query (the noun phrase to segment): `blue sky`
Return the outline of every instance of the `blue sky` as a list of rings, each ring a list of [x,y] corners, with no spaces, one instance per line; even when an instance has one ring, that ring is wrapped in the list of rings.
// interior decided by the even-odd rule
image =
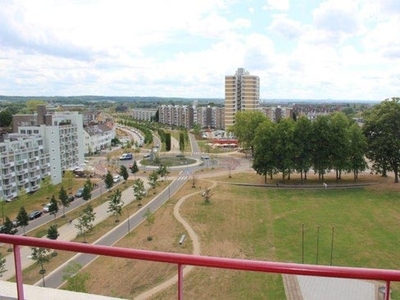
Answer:
[[[241,66],[260,78],[261,98],[378,100],[400,95],[400,0],[241,0],[163,0],[134,1],[128,0],[85,0],[63,1],[49,0],[21,1],[0,0],[0,94],[5,95],[67,96],[78,95],[143,96],[206,98],[224,98],[224,75],[232,75]]]

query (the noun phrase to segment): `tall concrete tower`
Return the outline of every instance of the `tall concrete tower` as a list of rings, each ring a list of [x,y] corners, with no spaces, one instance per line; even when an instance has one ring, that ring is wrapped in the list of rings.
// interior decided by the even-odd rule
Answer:
[[[259,107],[259,76],[250,75],[248,71],[243,68],[239,68],[233,76],[225,76],[225,131],[234,124],[236,112],[240,111],[249,110],[257,110]]]

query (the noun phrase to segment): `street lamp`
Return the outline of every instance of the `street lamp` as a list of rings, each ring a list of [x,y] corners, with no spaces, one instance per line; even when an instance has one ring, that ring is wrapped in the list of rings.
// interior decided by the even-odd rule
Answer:
[[[128,225],[128,234],[130,234],[130,217],[128,208],[126,207],[128,217],[127,221]]]
[[[2,208],[2,215],[3,225],[5,221],[4,208],[4,202],[5,202],[3,198],[0,199],[1,200]]]

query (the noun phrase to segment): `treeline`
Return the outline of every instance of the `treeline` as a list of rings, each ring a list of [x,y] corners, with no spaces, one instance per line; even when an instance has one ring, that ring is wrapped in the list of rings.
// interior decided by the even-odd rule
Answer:
[[[359,173],[367,168],[365,157],[367,146],[367,141],[360,126],[346,117],[343,113],[338,112],[330,115],[320,116],[313,122],[305,117],[301,117],[296,120],[290,119],[283,119],[277,123],[272,122],[259,112],[244,111],[236,113],[235,125],[230,129],[238,138],[242,145],[251,149],[253,153],[253,167],[257,173],[264,176],[266,183],[268,175],[272,180],[274,174],[282,173],[282,181],[290,180],[290,175],[295,172],[300,173],[302,181],[307,179],[307,173],[312,170],[319,175],[320,180],[324,180],[324,174],[334,169],[336,176],[336,181],[340,179],[342,172],[353,172],[355,182]]]

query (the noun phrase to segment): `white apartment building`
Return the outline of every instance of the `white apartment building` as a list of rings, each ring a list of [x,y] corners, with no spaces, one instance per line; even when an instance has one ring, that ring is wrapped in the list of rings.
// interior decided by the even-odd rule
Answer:
[[[43,139],[44,152],[49,154],[50,158],[50,168],[52,183],[57,184],[61,182],[63,171],[82,165],[84,161],[84,141],[83,122],[82,115],[77,112],[54,112],[48,114],[43,106],[38,106],[38,114],[30,117],[24,116],[16,116],[15,121],[13,117],[13,126],[19,134],[36,135],[40,135]],[[28,125],[26,119],[29,119],[30,123]]]
[[[106,124],[97,124],[95,125],[89,125],[84,128],[85,152],[88,154],[96,152],[109,148],[111,145],[111,140],[116,137],[115,127],[110,127]]]
[[[139,121],[151,121],[151,120],[155,115],[157,111],[158,110],[152,109],[133,109],[132,112],[132,118]]]
[[[37,191],[40,187],[42,178],[50,176],[50,155],[45,151],[43,138],[37,134],[24,135],[14,133],[3,136],[0,142],[0,191],[0,198],[6,201],[10,201],[18,196],[18,192],[23,189],[27,192],[32,192]]]

